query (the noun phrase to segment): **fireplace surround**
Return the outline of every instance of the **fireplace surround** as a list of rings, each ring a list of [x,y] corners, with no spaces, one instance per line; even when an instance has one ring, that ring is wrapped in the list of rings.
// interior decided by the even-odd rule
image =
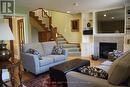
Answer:
[[[103,34],[105,35],[94,35],[94,51],[93,52],[94,56],[100,57],[100,43],[103,43],[101,42],[106,43],[116,43],[117,45],[117,49],[115,50],[118,50],[123,51],[124,47],[124,36],[122,35],[109,35]],[[113,51],[113,50],[112,49],[112,51]]]

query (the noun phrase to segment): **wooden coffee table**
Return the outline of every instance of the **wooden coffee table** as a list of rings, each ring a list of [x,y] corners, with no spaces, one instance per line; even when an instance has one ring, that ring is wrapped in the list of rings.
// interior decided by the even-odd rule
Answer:
[[[67,87],[67,84],[66,73],[70,71],[75,71],[76,69],[85,65],[89,66],[90,65],[90,61],[89,60],[77,59],[72,59],[74,60],[67,61],[63,63],[57,65],[50,68],[49,73],[50,71],[50,76],[52,81],[60,82],[63,86],[63,87]]]

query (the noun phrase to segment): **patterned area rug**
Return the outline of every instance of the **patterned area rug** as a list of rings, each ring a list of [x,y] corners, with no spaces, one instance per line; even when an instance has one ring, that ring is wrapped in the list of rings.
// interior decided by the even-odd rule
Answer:
[[[23,85],[26,87],[63,87],[61,85],[55,82],[51,82],[50,76],[48,74],[46,75],[41,75],[34,78],[30,80],[24,81],[23,80]]]

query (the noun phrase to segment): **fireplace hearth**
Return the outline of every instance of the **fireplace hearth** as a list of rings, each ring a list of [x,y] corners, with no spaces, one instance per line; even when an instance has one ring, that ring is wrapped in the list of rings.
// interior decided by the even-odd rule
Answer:
[[[102,58],[107,59],[108,57],[108,53],[114,51],[112,50],[117,50],[117,43],[112,43],[104,42],[100,42],[99,45],[99,54],[100,58]]]

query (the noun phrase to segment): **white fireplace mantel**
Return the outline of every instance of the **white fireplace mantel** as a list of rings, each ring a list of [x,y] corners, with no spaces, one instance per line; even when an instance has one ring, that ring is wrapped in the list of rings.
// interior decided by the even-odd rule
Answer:
[[[124,35],[116,35],[112,34],[114,35],[110,35],[104,34],[105,35],[101,34],[103,35],[94,35],[94,54],[95,56],[99,56],[99,50],[100,46],[99,48],[99,43],[104,42],[113,43],[117,43],[117,50],[123,51],[123,46],[124,48],[123,44],[124,46]]]

